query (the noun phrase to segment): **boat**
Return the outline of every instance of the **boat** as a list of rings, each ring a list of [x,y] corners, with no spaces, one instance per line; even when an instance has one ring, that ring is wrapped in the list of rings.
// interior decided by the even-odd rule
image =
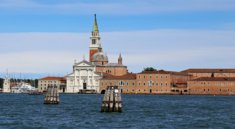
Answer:
[[[17,85],[12,87],[11,89],[12,93],[28,93],[37,91],[37,89],[29,84],[24,82],[22,82]]]
[[[36,90],[37,91],[31,91],[27,94],[30,95],[43,95],[43,93]]]

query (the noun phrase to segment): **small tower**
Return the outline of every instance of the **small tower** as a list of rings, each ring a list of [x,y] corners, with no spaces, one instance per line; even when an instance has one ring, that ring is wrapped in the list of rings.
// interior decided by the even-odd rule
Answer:
[[[120,52],[118,60],[118,64],[120,65],[124,64],[122,62],[122,57]]]
[[[97,24],[96,13],[94,16],[94,21],[93,28],[90,39],[91,39],[90,46],[89,60],[90,62],[94,61],[92,59],[93,55],[99,52],[102,52],[102,49],[100,39],[101,39],[99,35],[98,22]]]
[[[8,72],[7,70],[7,74],[4,80],[3,87],[3,93],[10,93],[10,80],[8,76]]]

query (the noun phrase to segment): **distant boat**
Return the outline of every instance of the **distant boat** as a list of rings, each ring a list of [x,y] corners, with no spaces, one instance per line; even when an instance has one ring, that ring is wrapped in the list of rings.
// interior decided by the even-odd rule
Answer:
[[[28,93],[32,92],[37,91],[36,88],[27,83],[23,82],[19,83],[18,85],[11,88],[12,93]]]
[[[43,93],[36,90],[37,91],[31,91],[27,94],[30,95],[43,95]]]

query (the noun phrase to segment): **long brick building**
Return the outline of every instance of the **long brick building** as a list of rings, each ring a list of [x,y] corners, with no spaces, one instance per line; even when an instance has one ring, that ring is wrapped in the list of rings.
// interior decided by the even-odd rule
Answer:
[[[187,86],[188,86],[188,90],[189,94],[195,95],[193,94],[208,95],[235,95],[235,77],[201,77],[196,79],[188,81]]]
[[[154,70],[152,71],[144,71],[140,73],[137,74],[129,73],[125,75],[121,76],[114,76],[106,74],[103,77],[100,81],[100,92],[104,92],[107,86],[111,85],[115,85],[119,86],[122,93],[131,94],[176,94],[176,92],[180,92],[181,91],[172,90],[172,88],[174,88],[178,86],[178,84],[186,84],[189,79],[190,81],[190,75],[184,73],[168,71],[160,70],[161,71]]]
[[[137,74],[129,73],[125,75],[121,76],[115,76],[107,74],[104,74],[102,79],[100,81],[100,93],[104,93],[107,86],[112,85],[118,85],[122,93],[127,94],[178,94],[201,95],[235,95],[235,69],[189,69],[181,72],[176,72],[160,70],[144,71]]]

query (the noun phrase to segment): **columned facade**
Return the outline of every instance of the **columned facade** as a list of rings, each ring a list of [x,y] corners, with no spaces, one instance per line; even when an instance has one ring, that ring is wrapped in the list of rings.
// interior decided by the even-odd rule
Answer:
[[[73,67],[73,73],[70,74],[66,76],[67,83],[66,92],[69,93],[78,93],[84,91],[91,91],[95,92],[99,91],[99,83],[100,75],[94,71],[96,71],[96,70],[95,66],[87,61],[83,60],[83,61],[79,63],[75,63]]]

